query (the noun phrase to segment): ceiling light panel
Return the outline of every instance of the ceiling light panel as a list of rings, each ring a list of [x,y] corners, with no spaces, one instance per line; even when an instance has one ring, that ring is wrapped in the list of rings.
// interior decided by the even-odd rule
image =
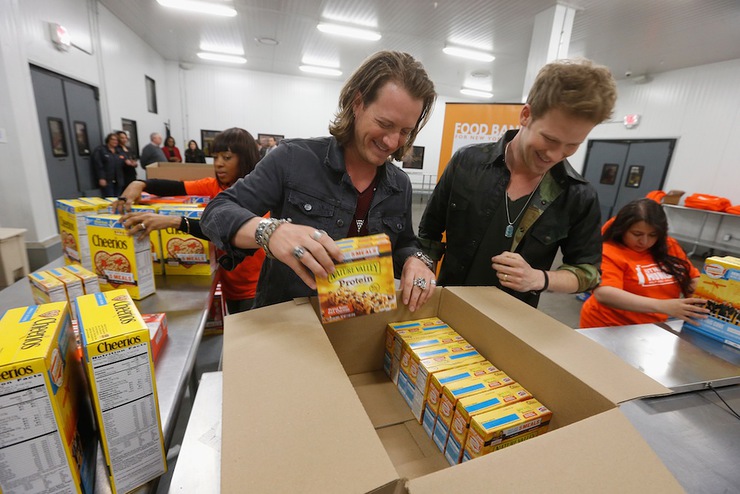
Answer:
[[[492,54],[485,52],[468,48],[461,47],[457,46],[444,46],[443,52],[449,55],[480,61],[486,62],[490,62],[496,59]]]
[[[469,96],[489,99],[493,97],[493,94],[490,92],[479,90],[466,88],[462,88],[459,93]]]
[[[200,50],[206,52],[217,53],[244,56],[244,51],[242,47],[232,46],[226,46],[209,43],[202,42],[199,47]]]
[[[169,8],[210,15],[232,17],[236,16],[237,14],[236,10],[232,7],[225,5],[205,1],[193,0],[156,0],[161,5]]]
[[[247,62],[245,58],[240,56],[217,53],[200,52],[196,55],[200,58],[205,60],[223,62],[230,63],[243,64]]]
[[[320,66],[316,66],[303,64],[299,66],[300,70],[307,73],[318,74],[322,75],[339,76],[343,74],[339,69],[330,67]]]
[[[372,41],[376,41],[381,39],[381,35],[377,32],[366,29],[343,25],[328,23],[321,23],[317,25],[317,29],[322,32],[335,35],[357,39]]]

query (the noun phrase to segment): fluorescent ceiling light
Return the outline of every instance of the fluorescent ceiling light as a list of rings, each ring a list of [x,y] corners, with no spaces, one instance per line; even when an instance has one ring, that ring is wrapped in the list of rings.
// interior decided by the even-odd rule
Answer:
[[[307,65],[299,65],[299,69],[304,72],[325,75],[338,76],[342,75],[342,72],[336,68],[326,67]]]
[[[233,63],[243,64],[247,62],[247,61],[244,57],[232,55],[214,53],[200,52],[196,55],[200,58],[206,60]]]
[[[463,94],[469,96],[485,98],[492,98],[493,94],[490,92],[465,88],[463,88],[459,91]]]
[[[493,61],[495,57],[489,53],[479,51],[466,48],[457,47],[453,46],[446,46],[443,50],[444,53],[455,56],[471,59],[480,61],[489,62]]]
[[[199,47],[201,51],[206,52],[217,53],[244,56],[244,51],[242,47],[226,47],[213,44],[201,43]]]
[[[382,38],[379,33],[369,30],[340,25],[325,23],[319,23],[316,28],[325,33],[365,40],[376,41]]]
[[[238,15],[235,9],[231,7],[203,1],[193,0],[157,0],[158,3],[163,6],[172,8],[205,14],[230,17]]]

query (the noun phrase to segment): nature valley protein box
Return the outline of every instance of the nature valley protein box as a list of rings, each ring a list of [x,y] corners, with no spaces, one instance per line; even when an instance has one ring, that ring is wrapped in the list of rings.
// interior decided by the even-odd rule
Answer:
[[[94,493],[95,461],[98,441],[94,431],[84,374],[72,331],[67,301],[48,304],[9,309],[0,320],[0,493]]]
[[[322,322],[327,323],[361,315],[394,310],[396,306],[396,299],[390,238],[385,234],[370,235],[370,236],[341,239],[336,242],[343,255],[344,261],[335,265],[335,272],[324,278],[316,278]]]
[[[391,379],[393,383],[397,385],[399,366],[403,346],[402,343],[405,335],[451,329],[451,327],[438,318],[426,318],[415,320],[389,323],[386,332],[386,341],[383,366],[386,373]]]
[[[94,270],[98,276],[101,290],[105,291],[124,288],[130,292],[132,298],[139,300],[155,292],[155,284],[149,238],[139,240],[136,235],[130,236],[122,223],[119,215],[100,214],[95,216],[90,216],[86,218],[90,251],[94,266]]]
[[[97,207],[89,203],[75,199],[57,200],[55,204],[56,208],[64,260],[66,264],[78,263],[89,269],[93,269],[87,240],[86,221],[86,216],[97,214]]]
[[[211,242],[193,236],[174,228],[161,229],[161,239],[162,253],[164,260],[164,271],[166,275],[202,275],[210,276],[216,269],[215,247]],[[163,215],[185,217],[191,221],[200,219],[203,209],[196,207],[161,207],[158,212]]]
[[[148,326],[142,318],[127,291],[120,289],[79,297],[76,304],[77,319],[84,352],[84,359],[93,403],[98,423],[111,486],[114,493],[128,492],[163,474],[167,469]]]

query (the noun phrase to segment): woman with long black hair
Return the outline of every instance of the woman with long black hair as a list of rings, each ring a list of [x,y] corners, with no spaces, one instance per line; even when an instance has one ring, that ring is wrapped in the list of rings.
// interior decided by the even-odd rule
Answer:
[[[669,317],[685,320],[704,318],[708,312],[704,307],[706,300],[691,297],[700,273],[691,263],[677,241],[669,236],[666,216],[661,206],[651,199],[640,199],[629,203],[620,210],[616,217],[606,223],[602,229],[603,241],[602,280],[582,308],[580,324],[581,328],[640,324],[666,321]]]

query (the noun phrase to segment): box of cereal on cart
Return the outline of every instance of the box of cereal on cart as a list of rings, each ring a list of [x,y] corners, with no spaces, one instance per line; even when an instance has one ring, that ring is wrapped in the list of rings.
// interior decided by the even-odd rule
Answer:
[[[78,297],[76,305],[77,318],[84,354],[84,360],[110,480],[113,492],[128,492],[163,474],[167,470],[149,329],[126,290],[121,289]]]
[[[85,294],[96,293],[100,292],[99,280],[96,274],[91,271],[86,269],[80,265],[74,264],[64,266],[65,270],[76,276],[81,280]]]
[[[98,276],[101,290],[105,291],[126,288],[134,299],[139,300],[155,292],[155,284],[149,238],[139,240],[136,235],[129,236],[128,232],[121,222],[119,215],[101,214],[87,218],[88,238],[95,271]]]
[[[0,320],[0,493],[92,493],[94,488],[96,448],[97,444],[83,370],[72,330],[67,302],[56,302],[8,310]]]
[[[162,247],[160,230],[153,230],[150,234],[152,260],[153,266],[153,271],[155,275],[164,275],[164,261],[162,253]],[[161,205],[133,205],[131,209],[132,212],[146,212],[157,213]]]
[[[335,272],[325,278],[317,278],[317,288],[322,319],[325,323],[362,315],[393,310],[397,307],[396,300],[390,238],[385,234],[377,234],[364,237],[356,237],[339,240],[336,242],[344,257],[344,261],[336,265]]]
[[[89,203],[76,199],[56,200],[56,208],[64,260],[66,264],[81,264],[88,269],[92,269],[92,265],[87,238],[86,221],[86,216],[97,214],[97,207]]]
[[[216,269],[215,247],[211,242],[196,237],[175,228],[161,229],[161,243],[164,262],[164,271],[166,275],[205,275],[210,276]],[[199,220],[203,211],[200,207],[190,206],[192,207],[161,207],[158,212],[163,215],[185,217],[190,221]]]

